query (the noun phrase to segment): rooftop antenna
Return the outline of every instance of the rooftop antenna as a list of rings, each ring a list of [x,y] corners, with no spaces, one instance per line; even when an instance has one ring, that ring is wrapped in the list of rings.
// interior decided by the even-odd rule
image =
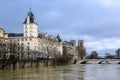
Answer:
[[[32,2],[33,1],[29,0],[29,8],[30,6],[29,10],[31,11],[32,7]]]
[[[29,11],[31,11],[31,7],[30,6]]]

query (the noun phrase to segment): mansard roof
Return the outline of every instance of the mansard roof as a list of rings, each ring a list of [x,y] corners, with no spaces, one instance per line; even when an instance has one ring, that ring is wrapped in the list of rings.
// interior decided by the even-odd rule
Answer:
[[[52,35],[48,35],[47,33],[42,33],[43,32],[39,33],[38,34],[38,38],[50,40],[54,41],[58,41],[59,43],[58,35],[56,36],[58,37],[56,37]],[[23,33],[8,33],[8,37],[23,37]],[[48,36],[45,35],[47,34]]]
[[[35,17],[32,11],[31,12],[31,8],[30,11],[29,11],[25,20],[23,24],[32,23],[33,23],[37,24]]]
[[[69,41],[63,41],[63,45],[67,45],[72,47],[73,46],[73,42]]]
[[[23,33],[8,33],[8,37],[23,37]]]
[[[46,39],[54,41],[59,41],[58,38],[52,35],[48,35],[49,34],[45,33],[40,32],[39,34],[38,32],[38,38]],[[45,35],[47,34],[47,36]]]

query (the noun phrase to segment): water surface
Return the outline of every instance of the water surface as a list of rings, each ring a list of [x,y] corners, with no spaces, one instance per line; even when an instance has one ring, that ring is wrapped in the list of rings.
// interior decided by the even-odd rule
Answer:
[[[22,69],[12,70],[0,70],[0,80],[120,80],[120,65],[106,64],[90,64],[84,65],[78,64],[80,65],[71,65],[65,66],[53,67],[49,67],[29,68]]]

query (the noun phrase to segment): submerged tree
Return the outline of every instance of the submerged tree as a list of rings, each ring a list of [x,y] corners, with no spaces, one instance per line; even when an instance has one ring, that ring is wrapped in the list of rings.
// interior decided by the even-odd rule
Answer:
[[[96,51],[92,51],[90,55],[89,56],[90,59],[94,59],[98,57],[98,53]]]
[[[60,55],[60,53],[58,49],[58,48],[60,44],[59,42],[51,40],[45,40],[43,41],[45,42],[41,43],[42,47],[42,51],[46,54],[47,58],[54,58],[56,56]]]

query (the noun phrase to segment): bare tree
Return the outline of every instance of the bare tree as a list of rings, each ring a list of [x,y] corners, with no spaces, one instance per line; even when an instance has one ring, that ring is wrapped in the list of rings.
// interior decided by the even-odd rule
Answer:
[[[0,43],[0,58],[2,59],[6,58],[6,55],[8,51],[7,44],[5,43]]]
[[[11,56],[9,55],[14,55],[14,57],[19,58],[20,53],[22,52],[23,46],[21,46],[16,43],[6,43],[2,45],[2,48],[0,43],[0,53],[4,54],[5,57],[8,58]]]
[[[53,58],[58,55],[60,54],[58,50],[57,51],[57,47],[61,44],[58,42],[56,42],[52,40],[48,40],[44,43],[42,43],[42,45],[43,49],[49,59],[50,57]]]
[[[92,51],[89,57],[90,59],[94,59],[98,57],[98,53],[96,51]]]

